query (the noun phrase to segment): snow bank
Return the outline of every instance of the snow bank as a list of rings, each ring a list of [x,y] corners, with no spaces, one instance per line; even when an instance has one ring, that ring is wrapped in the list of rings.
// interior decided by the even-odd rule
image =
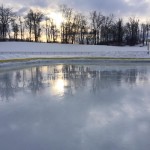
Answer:
[[[147,52],[147,47],[142,47],[138,46],[132,47],[127,46],[123,47],[112,46],[88,45],[79,45],[73,44],[75,45],[69,44],[60,44],[42,43],[22,42],[0,42],[0,58],[1,60],[8,59],[25,58],[44,57],[48,58],[55,57],[100,57],[122,58],[150,58],[150,56]]]

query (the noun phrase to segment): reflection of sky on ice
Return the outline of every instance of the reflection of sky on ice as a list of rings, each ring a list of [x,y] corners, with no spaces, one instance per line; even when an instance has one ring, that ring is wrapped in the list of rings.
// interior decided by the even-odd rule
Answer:
[[[46,150],[53,149],[78,150],[76,149],[89,150],[93,149],[96,150],[121,150],[148,150],[150,146],[149,142],[150,134],[150,101],[149,99],[150,95],[149,86],[150,88],[149,77],[149,71],[139,76],[141,69],[136,69],[136,79],[126,75],[130,73],[133,75],[130,71],[124,71],[124,73],[115,77],[111,74],[115,73],[108,69],[107,72],[99,74],[94,77],[95,73],[89,78],[83,79],[77,72],[77,78],[73,78],[74,74],[72,72],[66,73],[71,76],[62,79],[63,74],[54,80],[46,81],[49,86],[42,86],[43,88],[38,88],[39,92],[35,92],[35,88],[31,88],[31,84],[23,90],[19,88],[15,92],[14,97],[9,100],[4,101],[0,101],[0,148],[4,150],[13,149],[20,149],[24,150],[31,149],[41,150],[42,149]],[[35,85],[39,86],[41,76],[37,75],[33,76],[32,86]],[[42,80],[48,75],[46,73],[42,75]],[[34,71],[38,73],[43,69],[35,70]],[[130,65],[127,69],[130,70]],[[29,78],[26,77],[28,82]]]

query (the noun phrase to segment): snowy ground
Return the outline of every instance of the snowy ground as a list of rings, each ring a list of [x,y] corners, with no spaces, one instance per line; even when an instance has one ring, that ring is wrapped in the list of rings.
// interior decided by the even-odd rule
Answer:
[[[0,42],[0,60],[12,59],[23,58],[33,58],[37,57],[38,58],[42,57],[49,58],[54,57],[52,58],[73,57],[98,57],[109,58],[107,57],[114,58],[150,58],[150,54],[146,53],[148,52],[147,47],[142,47],[138,46],[132,47],[127,46],[123,47],[111,46],[102,46],[96,45],[98,46],[92,45],[81,45],[61,44],[57,44],[41,43],[21,42]]]

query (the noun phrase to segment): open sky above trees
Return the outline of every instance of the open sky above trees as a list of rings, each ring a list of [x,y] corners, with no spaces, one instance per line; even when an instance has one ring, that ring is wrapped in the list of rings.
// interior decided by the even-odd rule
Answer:
[[[150,4],[150,0],[107,0],[22,0],[24,1],[16,0],[0,0],[0,3],[3,4],[8,7],[13,7],[15,11],[19,13],[21,15],[27,12],[29,8],[37,8],[46,11],[50,10],[54,11],[58,9],[58,6],[62,4],[66,4],[78,11],[81,11],[88,12],[92,10],[96,10],[101,11],[107,13],[112,13],[118,16],[119,14],[121,18],[122,17],[128,17],[132,15],[138,17],[145,19],[147,19],[147,17],[149,17]]]

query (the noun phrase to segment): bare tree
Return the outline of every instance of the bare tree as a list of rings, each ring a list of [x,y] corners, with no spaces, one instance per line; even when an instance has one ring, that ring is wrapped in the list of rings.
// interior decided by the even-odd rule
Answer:
[[[34,32],[35,42],[38,42],[38,37],[39,39],[41,31],[40,22],[41,22],[43,18],[43,14],[40,12],[37,12],[33,13],[32,19],[33,21],[33,28]]]
[[[29,30],[30,38],[31,41],[31,32],[33,32],[35,42],[38,42],[40,35],[41,31],[41,27],[40,24],[44,16],[40,11],[33,12],[35,11],[32,10],[31,9],[25,18],[26,18],[26,25]]]
[[[0,36],[2,39],[5,39],[9,30],[9,25],[11,22],[11,21],[15,16],[15,15],[12,10],[11,8],[5,8],[2,6],[4,5],[0,6],[0,33],[1,31]]]
[[[108,16],[104,16],[103,25],[102,23],[101,31],[101,35],[102,41],[104,44],[108,44],[112,37],[109,35],[111,35],[110,31],[111,33],[112,26],[114,22],[114,15],[112,14]]]
[[[86,17],[80,13],[78,13],[74,15],[71,28],[72,44],[75,43],[76,36],[78,40],[79,38],[79,43],[82,44],[84,43],[85,34],[87,29],[87,24]]]
[[[85,35],[88,31],[87,30],[87,22],[86,17],[81,14],[80,15],[80,20],[79,24],[80,32],[80,43],[83,44],[84,44],[85,36]]]
[[[93,34],[94,44],[98,44],[100,41],[101,27],[103,23],[105,18],[104,17],[100,12],[98,13],[95,11],[94,11],[90,13],[90,15],[92,30]]]
[[[19,24],[20,32],[20,36],[21,40],[24,40],[24,32],[25,28],[24,24],[25,24],[23,19],[20,15],[19,17]]]
[[[72,23],[71,20],[72,22],[72,15],[73,13],[72,8],[69,8],[65,5],[61,5],[60,8],[60,10],[64,19],[64,23],[63,21],[61,28],[62,34],[61,33],[62,38],[61,36],[62,42],[63,43],[69,43],[69,42],[71,38],[71,33],[70,35]]]
[[[122,45],[123,43],[124,29],[123,20],[121,19],[119,19],[111,25],[110,30],[110,35],[111,39],[110,37],[110,42],[113,42],[110,44],[118,45]]]
[[[145,45],[145,42],[147,46],[147,39],[149,38],[149,34],[150,26],[148,22],[146,23],[142,23],[141,26],[141,38],[143,46]]]
[[[45,27],[46,25],[45,29],[46,37],[46,42],[49,43],[50,42],[50,38],[49,31],[50,25],[49,24],[50,18],[46,17],[45,20],[46,24]]]
[[[148,21],[146,24],[146,46],[148,44],[147,41],[147,40],[149,37],[150,25]]]
[[[146,24],[142,23],[141,26],[141,31],[142,41],[143,47],[145,45],[146,37],[146,30],[147,32],[146,28]]]
[[[139,40],[139,19],[137,19],[134,17],[130,17],[129,20],[130,21],[126,23],[126,36],[127,44],[132,45],[138,44]]]
[[[29,41],[31,41],[32,37],[32,30],[33,26],[32,21],[32,12],[30,9],[29,13],[25,16],[25,26],[27,29],[29,33]]]
[[[19,26],[17,22],[16,23],[16,19],[12,19],[11,22],[12,30],[14,33],[14,40],[17,40],[18,38]]]
[[[118,45],[121,45],[123,41],[124,31],[124,27],[122,18],[121,20],[120,18],[117,22],[117,39]]]
[[[46,18],[46,38],[47,42],[56,42],[57,41],[58,33],[59,32],[57,28],[55,23],[54,23],[53,19],[51,19],[47,17]]]

